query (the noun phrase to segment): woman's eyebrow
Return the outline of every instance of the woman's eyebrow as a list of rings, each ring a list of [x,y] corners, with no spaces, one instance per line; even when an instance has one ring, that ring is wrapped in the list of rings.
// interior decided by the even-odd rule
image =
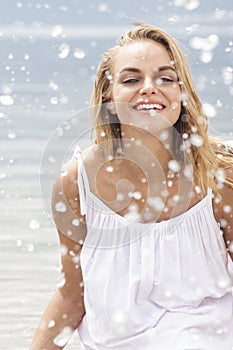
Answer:
[[[122,73],[127,71],[128,72],[142,73],[141,72],[141,70],[137,68],[131,67],[126,67],[122,69],[119,73],[119,74],[123,74]]]
[[[177,71],[174,69],[174,67],[167,65],[164,66],[156,67],[155,66],[154,71],[157,72],[169,70],[173,70],[171,71],[175,72]],[[141,70],[137,68],[133,67],[126,67],[122,69],[119,73],[120,74],[125,73],[123,72],[128,72],[141,73]]]
[[[156,73],[157,71],[161,71],[172,70],[174,72],[176,72],[175,68],[173,66],[165,65],[166,66],[155,67],[154,71],[155,69]]]

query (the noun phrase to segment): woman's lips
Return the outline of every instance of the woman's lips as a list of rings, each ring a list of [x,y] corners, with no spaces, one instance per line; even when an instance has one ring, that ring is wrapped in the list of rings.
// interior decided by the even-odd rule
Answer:
[[[141,102],[133,106],[134,109],[139,112],[143,114],[148,114],[153,117],[154,115],[155,117],[157,113],[159,113],[165,109],[166,107],[162,104],[158,102],[154,102],[150,101],[148,102]]]

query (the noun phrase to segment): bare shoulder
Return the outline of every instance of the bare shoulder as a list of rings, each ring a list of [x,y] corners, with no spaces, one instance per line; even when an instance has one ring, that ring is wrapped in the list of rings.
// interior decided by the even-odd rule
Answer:
[[[78,184],[78,162],[77,158],[73,157],[64,165],[65,171],[61,174],[58,175],[54,183],[53,190],[52,202],[53,208],[59,200],[59,202],[63,201],[66,206],[71,207],[74,212],[75,212],[77,216],[81,216],[80,211],[79,191]],[[85,164],[85,168],[87,165],[88,167],[92,165],[98,161],[97,156],[97,152],[94,146],[91,146],[81,151],[81,155],[82,159]]]
[[[65,171],[57,176],[54,183],[52,195],[52,209],[54,221],[58,231],[61,241],[66,241],[70,239],[74,242],[82,242],[85,237],[85,217],[81,215],[80,204],[80,199],[78,185],[78,160],[73,157],[64,165]]]
[[[67,162],[64,166],[65,170],[64,174],[60,174],[56,177],[53,188],[52,204],[54,207],[54,209],[58,209],[57,211],[59,212],[59,207],[57,203],[61,204],[62,200],[64,204],[70,203],[71,201],[76,199],[78,195],[77,177],[78,177],[77,161],[74,157],[71,160]],[[62,205],[60,205],[60,212],[62,212]],[[65,208],[63,205],[63,210],[65,213]]]

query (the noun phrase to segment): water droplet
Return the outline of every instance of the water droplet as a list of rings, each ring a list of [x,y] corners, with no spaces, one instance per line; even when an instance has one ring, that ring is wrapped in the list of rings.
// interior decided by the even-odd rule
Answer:
[[[35,230],[39,228],[40,228],[40,223],[35,219],[31,219],[33,220],[30,220],[29,224],[29,228],[33,230]]]
[[[30,243],[29,242],[26,246],[27,251],[30,252],[34,251],[34,244]]]
[[[55,163],[56,161],[56,160],[53,156],[49,156],[48,159],[49,162],[51,163]]]
[[[152,206],[156,211],[160,211],[164,209],[164,203],[161,197],[151,197],[149,198],[148,199],[148,204]]]
[[[64,273],[62,273],[60,277],[60,279],[57,283],[57,285],[56,283],[57,288],[61,288],[65,285],[66,281]]]
[[[102,2],[98,5],[98,11],[101,12],[107,12],[108,10],[108,5],[106,3]]]
[[[192,181],[193,175],[193,169],[191,165],[192,164],[187,164],[184,169],[184,176],[191,181]]]
[[[110,71],[107,70],[105,73],[106,76],[109,81],[110,79],[111,83],[113,81],[113,77],[110,72]]]
[[[23,6],[22,2],[17,2],[16,4],[17,8],[22,8]]]
[[[227,205],[224,205],[223,207],[223,211],[226,213],[230,213],[232,210],[231,206]]]
[[[124,312],[118,311],[119,312],[115,312],[112,316],[112,322],[114,323],[121,324],[125,322],[126,318],[126,316]]]
[[[64,134],[63,129],[62,127],[57,127],[56,132],[58,137],[59,136],[63,136],[63,132]]]
[[[64,329],[54,338],[53,343],[59,347],[64,347],[69,340],[73,333],[73,330],[69,327],[64,327]]]
[[[142,196],[141,192],[137,191],[133,193],[133,198],[137,199],[135,200],[139,200],[143,197]]]
[[[78,59],[83,59],[85,56],[85,51],[79,48],[76,48],[73,53],[74,57]]]
[[[61,256],[63,256],[67,255],[68,251],[68,250],[67,246],[66,246],[62,244],[61,244],[60,248],[60,252]]]
[[[174,110],[178,108],[179,106],[180,105],[176,102],[173,102],[172,105],[172,109]]]
[[[54,320],[50,320],[48,323],[48,328],[51,328],[55,326],[55,321]]]
[[[60,45],[59,50],[59,55],[58,53],[59,58],[63,59],[67,57],[68,56],[70,52],[70,48],[68,44],[63,43],[63,44]]]
[[[178,172],[180,169],[180,163],[179,165],[178,161],[174,160],[170,160],[168,163],[168,168],[174,172]]]
[[[14,104],[14,102],[13,98],[9,95],[1,95],[0,98],[0,104],[7,106],[10,106]]]
[[[9,133],[8,131],[8,138],[11,139],[15,139],[16,137],[16,133],[14,131],[10,131]]]
[[[200,4],[200,0],[174,0],[174,5],[178,7],[182,7],[181,6],[185,8],[187,10],[191,10],[189,11],[196,9]]]
[[[171,298],[172,296],[172,292],[169,290],[165,290],[164,294],[166,298]]]
[[[229,284],[228,280],[225,280],[223,279],[218,281],[218,286],[221,288],[226,288]]]
[[[218,169],[216,174],[216,178],[218,186],[221,187],[221,185],[225,182],[226,176],[225,171],[222,169]]]
[[[67,170],[66,166],[62,166],[61,171],[61,176],[63,177],[67,175],[68,174],[68,170]]]
[[[216,107],[218,107],[219,108],[223,106],[223,103],[218,99],[216,103]]]
[[[156,117],[158,115],[156,111],[157,110],[152,109],[150,110],[149,111],[149,115],[152,117]]]
[[[229,85],[231,85],[233,81],[233,68],[229,66],[228,67],[224,67],[222,71],[223,81],[224,79],[224,84]]]
[[[49,88],[50,88],[56,91],[57,89],[58,91],[58,86],[54,81],[50,81],[49,84]]]
[[[7,173],[0,173],[0,180],[1,180],[5,179],[7,175],[5,174]]]
[[[200,4],[200,0],[186,0],[184,5],[185,9],[189,10],[193,10],[197,8]]]
[[[203,145],[203,140],[201,136],[197,134],[193,134],[190,136],[190,140],[191,144],[197,147],[199,147]]]
[[[16,241],[16,246],[18,247],[22,247],[23,245],[23,241],[19,239],[17,240]]]
[[[213,57],[213,55],[212,51],[202,51],[200,54],[200,61],[206,64],[212,61]]]
[[[57,25],[53,27],[51,32],[51,36],[54,38],[59,36],[62,32],[63,30],[61,25]]]
[[[160,137],[162,141],[166,141],[168,138],[169,134],[167,130],[165,130],[160,133]]]
[[[124,194],[122,193],[118,193],[116,199],[118,201],[123,201],[124,199]]]
[[[216,116],[217,113],[215,108],[212,104],[208,103],[204,103],[203,105],[203,109],[205,113],[208,117],[208,118],[212,118]]]
[[[110,165],[106,167],[106,171],[109,173],[112,173],[114,170],[113,166]]]
[[[72,225],[75,226],[79,226],[80,225],[80,221],[77,219],[73,219],[72,221]]]
[[[80,256],[79,255],[75,255],[72,259],[72,260],[74,264],[78,264],[80,261]]]
[[[58,212],[66,212],[67,210],[67,208],[65,204],[61,201],[60,201],[56,203],[55,206],[55,210]]]
[[[54,105],[58,104],[58,98],[55,96],[50,98],[50,103]]]
[[[66,327],[54,338],[53,342],[54,344],[60,347],[64,347],[71,337],[73,333],[73,332],[72,328],[68,327]]]
[[[217,35],[216,34],[212,34],[205,38],[199,37],[193,37],[189,42],[191,47],[194,49],[206,51],[210,51],[217,47],[217,46],[219,43],[219,39]]]
[[[198,194],[202,193],[201,192],[201,190],[200,186],[196,185],[194,188],[195,192]]]

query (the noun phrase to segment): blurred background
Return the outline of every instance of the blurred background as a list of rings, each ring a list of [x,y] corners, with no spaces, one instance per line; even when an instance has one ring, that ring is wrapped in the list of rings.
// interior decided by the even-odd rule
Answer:
[[[48,0],[44,1],[15,0],[8,1],[0,0],[0,139],[0,263],[1,275],[0,304],[1,308],[0,345],[1,349],[16,350],[27,349],[42,312],[49,300],[59,281],[59,252],[57,236],[50,215],[49,205],[52,182],[61,160],[70,155],[73,145],[77,142],[83,146],[89,137],[91,124],[87,114],[87,108],[97,66],[103,52],[116,43],[117,37],[130,28],[135,20],[149,23],[163,28],[176,38],[185,52],[199,93],[210,122],[209,132],[229,140],[233,140],[233,5],[232,0],[177,0],[165,1],[159,0],[129,1],[125,0],[111,1]],[[79,349],[78,337],[76,333],[66,349]]]

